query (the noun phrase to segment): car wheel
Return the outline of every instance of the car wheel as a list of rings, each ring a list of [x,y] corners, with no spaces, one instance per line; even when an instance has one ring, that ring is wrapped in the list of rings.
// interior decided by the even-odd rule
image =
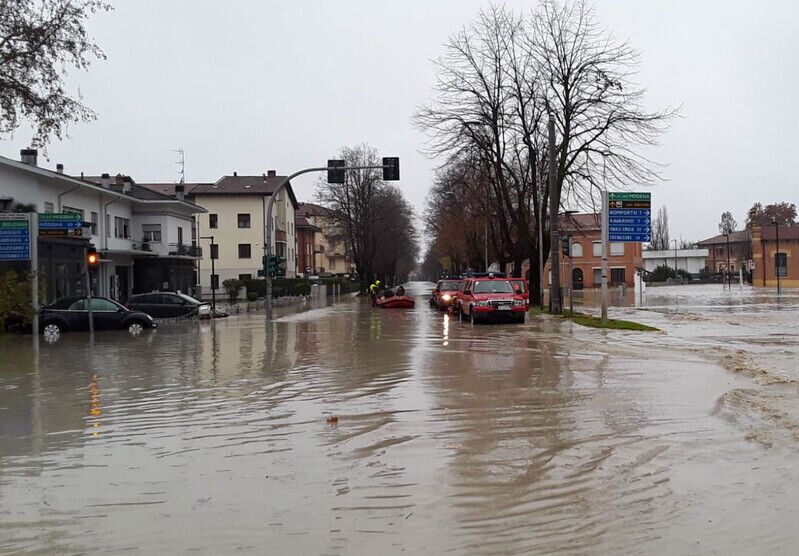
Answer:
[[[470,323],[473,325],[477,323],[478,322],[474,312],[474,306],[470,307]]]
[[[137,321],[133,321],[128,326],[128,331],[132,336],[136,336],[140,335],[144,328],[142,324]]]
[[[518,323],[524,323],[525,321],[526,313],[521,313],[516,316],[515,321]]]
[[[61,334],[64,329],[59,323],[51,322],[44,325],[42,331],[45,341],[50,342],[54,342],[60,339]]]

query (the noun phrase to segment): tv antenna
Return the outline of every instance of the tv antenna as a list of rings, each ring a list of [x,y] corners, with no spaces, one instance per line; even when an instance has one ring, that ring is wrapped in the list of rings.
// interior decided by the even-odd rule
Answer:
[[[171,151],[175,152],[179,154],[179,160],[174,163],[179,167],[180,182],[179,180],[180,185],[185,183],[185,153],[183,147],[179,147]]]

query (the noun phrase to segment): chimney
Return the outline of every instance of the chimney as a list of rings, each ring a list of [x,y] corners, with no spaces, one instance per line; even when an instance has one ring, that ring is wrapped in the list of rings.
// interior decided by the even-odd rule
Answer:
[[[124,176],[123,178],[123,182],[122,189],[123,193],[128,194],[131,192],[132,188],[132,179],[128,176]]]
[[[61,162],[56,165],[56,169],[57,173],[62,174],[64,173],[64,166]]]
[[[267,175],[267,177],[276,177],[276,170],[268,170]]]
[[[22,163],[33,166],[37,166],[37,159],[38,153],[37,149],[20,149],[20,159]]]
[[[175,197],[179,200],[184,200],[185,196],[185,187],[183,184],[179,184],[175,186]]]
[[[103,173],[101,176],[101,183],[102,187],[106,189],[110,189],[110,175],[107,173]]]
[[[235,170],[233,173],[233,177],[237,177],[237,173]]]
[[[118,173],[115,177],[115,186],[121,188],[125,187],[124,186],[124,179],[122,175]]]

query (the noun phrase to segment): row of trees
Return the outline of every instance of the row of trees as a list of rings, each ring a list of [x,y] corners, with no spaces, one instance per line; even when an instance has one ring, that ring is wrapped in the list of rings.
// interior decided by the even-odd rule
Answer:
[[[523,261],[530,260],[534,269],[540,251],[549,253],[549,235],[546,229],[550,211],[550,167],[554,178],[553,206],[596,210],[602,190],[651,183],[657,179],[657,166],[640,153],[652,145],[674,112],[669,110],[648,111],[643,104],[644,89],[635,79],[639,55],[628,43],[618,41],[596,23],[591,7],[584,0],[562,4],[555,0],[543,0],[527,14],[496,5],[480,13],[472,23],[449,38],[435,63],[437,74],[434,98],[415,113],[414,123],[428,134],[428,155],[443,161],[431,192],[425,222],[432,239],[431,257],[456,272],[465,266],[485,266],[485,242],[489,244],[490,258],[500,263],[513,263],[513,275],[520,276]],[[557,138],[551,166],[547,130],[549,116],[554,116]],[[530,272],[530,289],[537,303],[539,274]],[[436,266],[434,260],[427,260],[425,269]],[[539,243],[539,229],[545,230]]]
[[[398,188],[383,181],[381,169],[347,171],[344,184],[330,183],[321,178],[317,187],[317,199],[329,209],[333,239],[346,245],[360,275],[370,281],[376,278],[397,281],[405,281],[409,273],[416,268],[419,249],[418,238],[412,206],[406,201]],[[353,167],[379,166],[383,163],[375,148],[365,144],[342,148],[337,157]]]

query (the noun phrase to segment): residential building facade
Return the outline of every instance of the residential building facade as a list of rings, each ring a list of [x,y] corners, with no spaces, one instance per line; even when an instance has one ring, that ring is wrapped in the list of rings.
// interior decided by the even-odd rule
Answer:
[[[136,289],[134,271],[156,265],[170,266],[170,254],[145,250],[133,240],[135,232],[151,217],[159,218],[168,213],[170,222],[183,222],[189,235],[194,214],[204,210],[185,201],[154,194],[136,186],[132,179],[121,176],[113,179],[107,174],[95,179],[72,177],[63,173],[63,166],[59,165],[55,171],[39,167],[36,154],[28,156],[25,163],[0,156],[0,210],[12,210],[20,205],[27,205],[42,213],[77,213],[83,222],[86,233],[79,237],[60,237],[40,236],[38,241],[41,279],[45,286],[43,303],[68,295],[85,293],[84,263],[86,247],[94,246],[100,255],[100,263],[92,287],[93,294],[109,297],[124,303]],[[165,284],[174,290],[181,285],[189,291],[193,283],[189,282]],[[164,290],[165,285],[163,280],[157,287]],[[193,268],[194,261],[189,259],[188,264]],[[193,280],[193,271],[188,275]]]
[[[297,270],[306,270],[310,268],[309,275],[332,275],[349,276],[357,272],[355,265],[344,241],[336,237],[335,223],[330,214],[330,210],[325,207],[311,203],[302,203],[297,212],[306,219],[307,223],[315,228],[313,232],[312,252],[304,253],[305,267],[299,266]],[[308,237],[312,237],[309,232]]]
[[[731,232],[728,237],[722,234],[697,242],[697,247],[709,250],[706,267],[708,273],[713,274],[724,273],[729,259],[729,272],[736,273],[742,267],[747,271],[749,262],[752,258],[752,238],[749,230]]]
[[[599,288],[601,284],[602,252],[601,214],[575,214],[563,219],[561,226],[561,234],[570,236],[571,242],[571,263],[569,257],[561,256],[561,283],[568,288],[570,284],[575,290],[586,288]],[[608,259],[609,269],[608,282],[610,286],[623,285],[634,288],[636,270],[643,267],[642,247],[640,243],[618,243],[614,242],[609,244],[609,254]],[[545,275],[547,283],[551,283],[551,264],[549,260],[545,266]]]
[[[196,226],[198,238],[203,249],[198,272],[198,281],[201,286],[203,296],[209,296],[214,282],[219,290],[226,279],[256,279],[262,270],[266,233],[265,220],[268,201],[284,178],[271,171],[261,176],[224,176],[213,183],[194,184],[187,186],[186,195],[195,203],[205,208],[207,212],[199,215]],[[275,198],[271,223],[272,253],[285,259],[285,277],[295,277],[297,256],[295,214],[298,204],[289,183]],[[211,257],[214,261],[212,274]]]
[[[752,243],[751,247],[754,264],[752,283],[754,287],[777,287],[777,276],[779,275],[780,287],[799,288],[799,225],[781,225],[778,230],[773,226],[753,227],[752,232]]]

